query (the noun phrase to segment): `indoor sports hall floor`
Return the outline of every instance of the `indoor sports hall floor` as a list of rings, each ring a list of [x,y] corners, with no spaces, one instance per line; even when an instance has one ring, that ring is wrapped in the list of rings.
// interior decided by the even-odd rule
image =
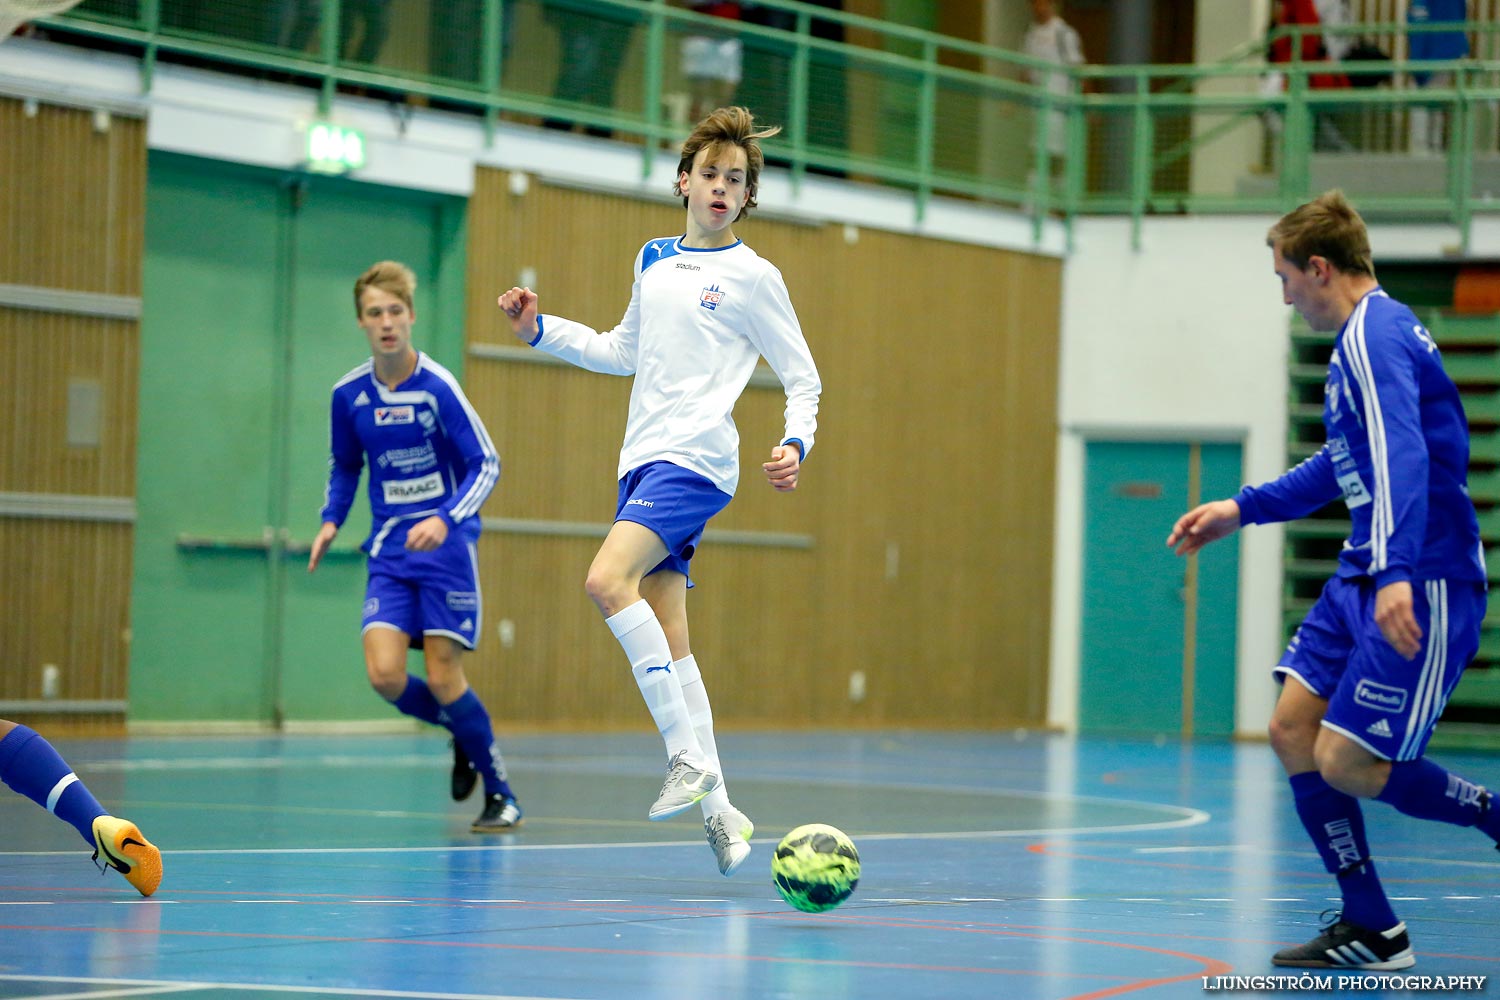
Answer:
[[[1267,746],[1135,742],[1018,734],[722,734],[733,798],[758,824],[754,855],[733,879],[719,876],[695,812],[661,824],[645,820],[665,766],[655,734],[509,738],[505,751],[528,818],[522,832],[483,839],[467,832],[478,805],[447,800],[448,748],[439,734],[342,737],[305,736],[55,741],[105,805],[136,821],[165,852],[165,881],[154,899],[141,899],[117,873],[98,874],[76,833],[22,797],[0,790],[0,997],[344,997],[747,998],[1001,998],[1204,997],[1203,976],[1272,974],[1269,953],[1312,936],[1333,891],[1289,806],[1290,797]],[[1408,820],[1379,804],[1366,809],[1381,870],[1420,957],[1410,974],[1487,976],[1485,993],[1500,994],[1500,857],[1477,832]],[[865,869],[857,893],[837,911],[806,916],[780,902],[767,875],[772,844],[790,827],[815,820],[840,826],[857,840]],[[1478,780],[1500,785],[1500,755],[1441,751],[1436,758]]]

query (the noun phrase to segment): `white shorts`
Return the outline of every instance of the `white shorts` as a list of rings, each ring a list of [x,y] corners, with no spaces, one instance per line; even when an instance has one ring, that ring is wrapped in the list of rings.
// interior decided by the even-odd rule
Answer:
[[[717,38],[694,36],[682,39],[681,52],[681,70],[684,76],[691,79],[719,80],[736,84],[741,81],[742,44],[739,38]]]

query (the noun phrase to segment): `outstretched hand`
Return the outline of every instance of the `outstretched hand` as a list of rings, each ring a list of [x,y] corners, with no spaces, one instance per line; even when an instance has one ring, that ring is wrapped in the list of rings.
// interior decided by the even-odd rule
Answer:
[[[1180,517],[1175,524],[1166,542],[1167,546],[1175,549],[1176,554],[1185,556],[1195,553],[1209,543],[1232,533],[1240,527],[1241,512],[1237,503],[1232,498],[1202,504]]]
[[[798,473],[800,466],[800,449],[791,443],[773,447],[771,461],[763,464],[763,468],[772,487],[779,491],[791,491],[796,489]]]
[[[528,288],[513,287],[498,297],[498,305],[511,321],[513,331],[518,338],[528,344],[537,337],[538,296]]]

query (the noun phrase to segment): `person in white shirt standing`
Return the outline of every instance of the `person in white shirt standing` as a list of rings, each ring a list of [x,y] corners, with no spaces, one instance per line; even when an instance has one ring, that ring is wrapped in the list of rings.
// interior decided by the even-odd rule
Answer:
[[[1079,34],[1058,15],[1054,0],[1031,0],[1033,22],[1026,32],[1023,49],[1027,56],[1063,67],[1081,66],[1085,61]],[[1061,173],[1066,147],[1066,110],[1054,104],[1053,109],[1044,116],[1039,109],[1036,121],[1036,141],[1045,143],[1049,156],[1051,174],[1055,177]],[[1029,69],[1030,82],[1035,86],[1045,88],[1050,94],[1064,97],[1074,92],[1073,77],[1068,73],[1041,67]]]
[[[763,158],[759,142],[780,128],[755,128],[752,113],[741,107],[718,108],[699,123],[682,147],[674,188],[686,207],[685,234],[649,240],[636,256],[631,300],[618,326],[604,333],[552,314],[539,314],[537,295],[528,288],[510,288],[498,300],[519,339],[590,371],[634,377],[621,456],[616,519],[589,569],[585,587],[622,647],[663,739],[669,761],[666,781],[648,813],[651,820],[665,820],[701,801],[706,833],[722,874],[731,875],[749,855],[753,824],[728,798],[701,672],[689,648],[686,603],[689,565],[708,521],[728,504],[737,486],[739,438],[731,411],[763,356],[786,389],[785,431],[762,468],[771,487],[784,493],[796,489],[801,465],[813,446],[821,383],[779,270],[736,238],[731,226],[754,207]]]

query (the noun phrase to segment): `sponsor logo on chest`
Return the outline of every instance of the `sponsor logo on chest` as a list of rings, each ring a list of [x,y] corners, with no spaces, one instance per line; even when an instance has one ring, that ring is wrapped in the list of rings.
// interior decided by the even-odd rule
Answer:
[[[380,426],[414,423],[416,419],[415,408],[411,405],[402,405],[398,406],[384,406],[376,407],[374,411],[375,425]]]
[[[384,497],[386,504],[409,504],[418,503],[443,495],[444,489],[441,475],[436,472],[416,479],[397,480],[389,480],[382,483]]]

